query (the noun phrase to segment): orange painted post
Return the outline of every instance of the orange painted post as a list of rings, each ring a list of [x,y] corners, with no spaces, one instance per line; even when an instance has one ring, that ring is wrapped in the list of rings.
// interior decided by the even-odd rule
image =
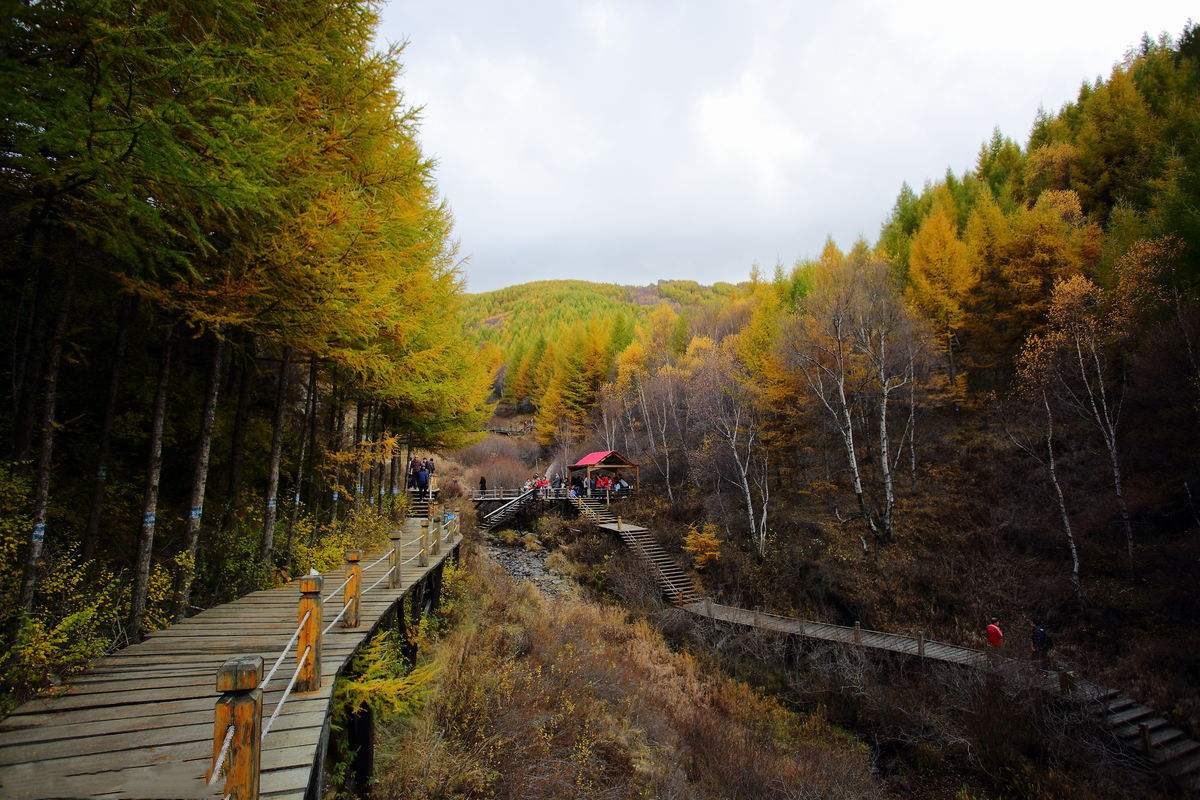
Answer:
[[[342,619],[342,628],[356,628],[359,624],[360,595],[362,571],[360,563],[361,557],[361,549],[347,549],[345,555],[349,577],[344,590],[344,605],[348,608]]]
[[[402,531],[397,529],[392,529],[389,533],[389,544],[391,548],[389,559],[389,566],[390,570],[388,581],[388,588],[393,589],[401,588],[401,559],[400,554],[402,542]]]
[[[215,707],[213,754],[207,779],[214,783],[220,778],[211,774],[225,745],[226,736],[232,726],[232,736],[221,767],[224,777],[224,796],[237,800],[258,800],[261,765],[262,691],[259,687],[263,671],[263,659],[258,656],[243,655],[228,659],[217,671],[216,689],[222,693]]]
[[[297,615],[297,622],[307,619],[300,627],[300,634],[297,638],[296,649],[297,663],[302,658],[305,651],[309,650],[310,654],[301,667],[295,685],[295,690],[299,692],[317,691],[321,684],[321,652],[322,632],[324,625],[322,617],[323,609],[322,589],[324,580],[320,574],[309,574],[301,577],[299,582],[300,598]]]
[[[925,648],[926,640],[924,631],[922,631],[918,634],[917,647],[917,652],[918,656],[923,657],[925,656]]]
[[[429,541],[429,522],[428,518],[421,519],[420,546],[420,552],[418,560],[418,564],[423,567],[428,565]]]
[[[853,638],[856,645],[862,645],[862,638],[861,625],[857,620],[854,624]]]

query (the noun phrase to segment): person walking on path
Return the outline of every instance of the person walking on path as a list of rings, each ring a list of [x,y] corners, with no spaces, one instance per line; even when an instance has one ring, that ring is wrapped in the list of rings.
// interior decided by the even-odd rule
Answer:
[[[479,489],[480,493],[486,493],[487,489],[487,485],[485,477],[481,475],[479,479]]]
[[[1030,637],[1032,654],[1043,668],[1049,668],[1049,652],[1052,646],[1051,640],[1044,627],[1034,621]]]
[[[418,497],[423,499],[428,498],[429,480],[429,473],[426,469],[422,468],[416,474],[416,481],[418,492]]]
[[[1002,631],[999,625],[998,618],[992,617],[986,629],[986,637],[988,645],[992,648],[998,649],[1003,646],[1004,636]]]

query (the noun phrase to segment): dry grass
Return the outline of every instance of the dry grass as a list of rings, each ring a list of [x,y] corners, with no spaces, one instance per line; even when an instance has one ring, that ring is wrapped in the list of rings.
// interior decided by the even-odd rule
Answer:
[[[879,796],[865,747],[834,729],[819,715],[801,716],[743,684],[707,671],[688,655],[673,652],[647,623],[629,621],[621,610],[574,600],[547,601],[527,586],[515,586],[495,569],[479,566],[472,571],[474,605],[460,625],[432,652],[441,674],[431,701],[417,717],[382,733],[379,740],[375,798],[451,798],[863,798]]]

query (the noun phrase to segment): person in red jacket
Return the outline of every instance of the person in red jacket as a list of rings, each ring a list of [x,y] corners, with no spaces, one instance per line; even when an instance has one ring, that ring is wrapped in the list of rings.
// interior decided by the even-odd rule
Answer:
[[[992,617],[986,629],[986,636],[988,645],[994,648],[999,648],[1003,646],[1004,636],[1002,631],[998,623],[998,618]]]

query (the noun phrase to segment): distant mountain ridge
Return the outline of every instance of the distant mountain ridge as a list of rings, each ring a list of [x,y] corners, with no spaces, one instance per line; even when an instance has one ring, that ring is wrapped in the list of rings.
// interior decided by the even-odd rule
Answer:
[[[494,342],[507,349],[514,339],[533,332],[549,334],[593,318],[621,319],[630,324],[640,321],[654,308],[665,302],[677,311],[702,308],[707,305],[724,302],[746,292],[747,283],[718,282],[708,286],[689,280],[660,280],[653,284],[637,286],[564,279],[534,281],[487,292],[467,294],[464,300],[464,313],[468,327],[476,331],[481,342]]]

